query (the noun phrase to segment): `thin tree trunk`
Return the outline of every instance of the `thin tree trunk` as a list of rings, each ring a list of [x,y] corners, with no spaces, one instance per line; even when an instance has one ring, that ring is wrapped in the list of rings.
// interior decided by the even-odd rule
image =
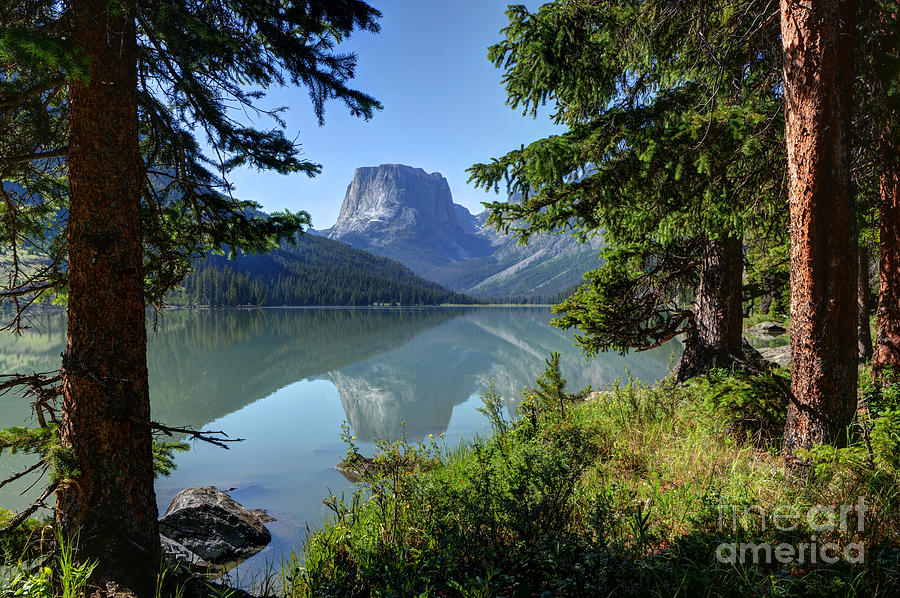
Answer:
[[[712,367],[730,368],[743,361],[742,338],[742,293],[743,249],[741,237],[730,237],[720,241],[708,241],[703,257],[698,293],[693,307],[694,317],[685,339],[685,349],[677,368],[677,378],[680,382],[705,373]]]
[[[869,268],[869,253],[867,245],[863,245],[858,248],[858,257],[857,304],[858,356],[859,362],[864,363],[870,360],[873,354],[872,340],[870,326],[870,316],[871,312],[870,299]]]
[[[68,231],[68,333],[63,365],[64,400],[61,433],[63,445],[71,448],[79,469],[59,486],[57,522],[66,537],[79,536],[79,559],[99,562],[92,579],[108,595],[152,596],[159,563],[159,539],[153,479],[147,370],[140,209],[142,166],[138,145],[136,94],[136,36],[133,17],[126,3],[116,4],[107,0],[69,0],[74,41],[90,60],[89,82],[73,81],[70,90],[69,174],[70,196]]]
[[[800,3],[793,0],[781,0],[781,26],[784,57],[784,79],[789,187],[791,251],[791,329],[793,397],[788,412],[782,453],[789,471],[803,475],[807,466],[794,451],[825,443],[840,443],[856,407],[857,365],[855,339],[857,262],[853,204],[849,189],[848,145],[852,82],[852,57],[856,2],[833,0]]]
[[[760,299],[760,306],[759,308],[760,314],[767,315],[771,311],[771,307],[774,301],[775,296],[775,292],[769,289],[772,277],[766,276],[763,283],[766,285],[766,289],[765,294],[762,295]]]
[[[900,157],[894,136],[894,125],[889,124],[880,141],[880,150],[882,170],[880,180],[880,231],[879,264],[879,295],[878,299],[876,344],[873,360],[873,376],[879,377],[886,366],[894,366],[900,374]]]

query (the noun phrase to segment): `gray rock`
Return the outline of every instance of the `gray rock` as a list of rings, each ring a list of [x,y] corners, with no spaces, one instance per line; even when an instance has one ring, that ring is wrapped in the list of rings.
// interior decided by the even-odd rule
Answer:
[[[167,565],[173,568],[183,567],[192,572],[217,573],[224,571],[221,567],[208,562],[193,552],[183,545],[161,534],[160,533],[161,550],[163,559]]]
[[[374,459],[368,458],[361,455],[353,462],[346,459],[338,463],[334,468],[350,482],[356,483],[375,473],[375,468]]]
[[[259,513],[247,509],[221,490],[209,486],[182,490],[176,495],[160,522],[160,533],[206,562],[217,565],[225,565],[243,560],[263,549],[271,541],[271,535],[261,521]]]
[[[779,336],[787,333],[787,329],[779,323],[770,321],[766,321],[757,324],[747,329],[746,332],[755,336]]]
[[[756,349],[764,359],[779,366],[788,366],[791,361],[791,349],[790,344],[778,347],[764,347]]]
[[[450,262],[488,254],[492,251],[489,243],[465,231],[458,220],[458,210],[453,202],[448,182],[440,173],[427,173],[422,169],[396,164],[386,164],[381,166],[357,168],[344,200],[336,224],[327,232],[328,236],[360,248],[386,254],[410,250],[418,254],[425,250],[436,262]]]
[[[463,206],[454,203],[447,181],[440,173],[427,173],[422,169],[396,164],[387,164],[375,167],[357,168],[348,189],[336,224],[322,234],[357,248],[399,261],[419,275],[454,290],[485,298],[498,297],[554,297],[582,282],[584,272],[599,267],[598,250],[603,243],[598,237],[583,245],[568,234],[539,234],[531,236],[526,246],[519,245],[517,238],[496,231],[486,224],[487,211],[473,215]],[[512,195],[508,201],[515,202],[520,199]]]

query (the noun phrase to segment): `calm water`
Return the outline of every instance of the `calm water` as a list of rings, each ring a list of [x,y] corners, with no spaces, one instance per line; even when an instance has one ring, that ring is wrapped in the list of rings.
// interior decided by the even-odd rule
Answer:
[[[446,433],[448,445],[487,429],[478,398],[492,380],[512,413],[521,390],[541,373],[548,353],[559,350],[563,371],[573,391],[590,384],[596,389],[624,375],[626,365],[639,380],[654,381],[665,375],[673,351],[681,351],[677,343],[651,352],[627,355],[607,354],[586,362],[570,340],[572,335],[549,326],[550,309],[533,308],[297,309],[169,311],[159,317],[150,334],[148,352],[153,418],[166,424],[222,431],[245,440],[227,451],[201,443],[177,457],[178,470],[155,484],[161,513],[176,492],[185,487],[208,485],[235,489],[231,495],[250,508],[266,508],[278,521],[268,525],[274,536],[271,546],[240,567],[245,576],[299,544],[306,530],[324,518],[323,497],[352,487],[334,468],[347,449],[339,439],[341,422],[350,423],[364,453],[370,453],[374,437],[398,437],[403,421],[408,438],[416,439]],[[0,373],[46,371],[58,368],[64,345],[64,318],[58,314],[42,314],[35,318],[37,330],[18,338],[0,335]],[[27,403],[3,396],[0,400],[0,428],[25,422],[30,414]],[[31,501],[18,494],[34,481],[25,479],[14,489],[0,489],[0,506],[19,510]],[[5,454],[0,461],[0,480],[26,461]]]

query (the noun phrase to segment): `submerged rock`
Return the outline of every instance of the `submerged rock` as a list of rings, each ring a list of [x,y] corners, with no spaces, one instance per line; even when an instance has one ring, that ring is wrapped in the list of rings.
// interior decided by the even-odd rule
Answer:
[[[349,482],[356,483],[367,477],[371,477],[375,472],[375,466],[374,459],[359,455],[355,458],[342,460],[334,468],[345,477]]]
[[[174,498],[160,521],[160,534],[170,541],[164,543],[166,552],[173,558],[193,568],[203,568],[204,564],[223,566],[241,561],[262,550],[271,540],[271,535],[263,523],[274,520],[264,512],[247,509],[224,492],[212,486],[183,489]],[[194,563],[194,556],[200,561]]]

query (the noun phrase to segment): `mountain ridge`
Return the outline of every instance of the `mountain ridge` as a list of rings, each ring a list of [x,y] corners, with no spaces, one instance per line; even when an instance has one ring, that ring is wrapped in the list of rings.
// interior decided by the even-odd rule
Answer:
[[[454,290],[484,299],[514,299],[547,300],[580,283],[585,272],[598,266],[599,241],[583,244],[563,233],[532,236],[527,245],[519,245],[515,238],[501,233],[486,225],[487,211],[472,215],[463,205],[454,204],[447,180],[439,173],[400,164],[385,164],[357,168],[345,195],[337,221],[332,227],[315,233],[401,262],[419,275]]]

